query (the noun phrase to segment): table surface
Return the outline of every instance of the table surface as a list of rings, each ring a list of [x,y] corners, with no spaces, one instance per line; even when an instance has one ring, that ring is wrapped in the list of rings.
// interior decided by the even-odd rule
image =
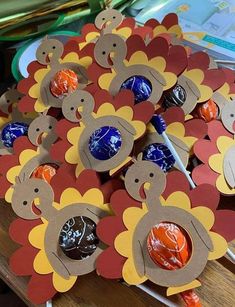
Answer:
[[[133,306],[137,307],[154,306],[166,306],[136,287],[133,286],[129,287],[119,282],[107,280],[97,276],[94,272],[84,276],[80,276],[77,283],[71,290],[64,294],[58,294],[53,300],[53,307],[68,307],[79,306],[84,307],[88,306],[95,307],[126,307]],[[210,261],[199,279],[202,283],[202,287],[195,290],[200,297],[203,306],[209,306],[213,307],[222,306],[230,307],[235,306],[235,292],[234,265],[224,257],[219,261]],[[27,299],[27,287],[28,277],[16,277],[10,270],[8,264],[8,260],[11,254],[19,247],[9,238],[8,231],[10,223],[16,218],[10,206],[3,201],[0,201],[0,278],[29,306],[35,306]],[[165,296],[165,289],[154,285],[147,285],[153,287],[160,295]],[[176,305],[180,307],[181,303],[178,296],[174,296],[169,298]],[[229,245],[235,251],[235,241]]]

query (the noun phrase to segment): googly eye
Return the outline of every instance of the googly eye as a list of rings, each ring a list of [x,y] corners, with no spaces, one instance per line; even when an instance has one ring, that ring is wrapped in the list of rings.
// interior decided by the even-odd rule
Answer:
[[[36,187],[34,190],[35,193],[38,193],[39,191],[38,187],[37,189]]]
[[[150,173],[149,176],[149,177],[153,178],[154,177],[154,173]]]
[[[26,206],[27,205],[27,201],[23,201],[23,205]]]
[[[138,183],[139,181],[140,180],[136,178],[135,181],[135,183]]]
[[[41,130],[38,128],[36,128],[36,131],[39,132]]]

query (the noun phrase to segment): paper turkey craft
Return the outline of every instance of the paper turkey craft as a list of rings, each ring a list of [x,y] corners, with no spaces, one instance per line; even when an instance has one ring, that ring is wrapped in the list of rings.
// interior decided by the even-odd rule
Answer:
[[[1,185],[0,194],[6,201],[11,202],[11,200],[13,189],[12,185],[16,184],[14,179],[18,176],[23,177],[27,179],[34,175],[41,166],[46,165],[50,165],[51,175],[55,174],[59,164],[51,158],[48,151],[57,139],[57,136],[55,132],[55,128],[57,121],[54,117],[43,113],[34,119],[29,126],[28,133],[28,137],[23,136],[16,139],[13,145],[13,151],[12,155],[4,156],[0,156],[0,181]]]
[[[27,135],[28,131],[29,125],[36,116],[36,113],[32,112],[33,113],[19,113],[17,106],[18,102],[23,96],[16,88],[14,84],[13,86],[6,91],[6,92],[1,95],[0,100],[0,112],[4,113],[0,115],[0,133],[1,137],[0,146],[0,155],[10,155],[12,152],[13,145],[16,139],[21,136]]]
[[[227,69],[223,69],[225,80],[224,84],[214,92],[213,97],[214,102],[216,103],[219,109],[219,114],[220,122],[219,120],[208,123],[208,134],[209,140],[201,140],[197,141],[194,147],[195,154],[202,163],[193,170],[193,178],[197,184],[205,182],[215,185],[219,192],[226,195],[235,195],[235,183],[234,176],[235,172],[234,161],[234,139],[235,127],[234,123],[235,109],[235,104],[234,100],[235,90],[234,81],[235,79],[233,71]]]
[[[77,180],[68,174],[68,170],[64,168],[59,170],[57,174],[53,178],[50,185],[43,180],[33,178],[25,179],[21,177],[17,177],[12,198],[12,207],[16,214],[21,217],[17,219],[11,224],[9,232],[12,239],[21,245],[10,258],[10,267],[18,276],[30,276],[30,280],[28,286],[28,295],[32,302],[36,304],[44,303],[51,298],[58,292],[66,292],[74,285],[79,275],[83,275],[95,270],[95,260],[104,248],[104,244],[96,237],[96,225],[100,218],[108,214],[109,210],[108,202],[110,193],[114,190],[115,186],[118,188],[121,185],[112,184],[102,186],[95,172],[91,170],[87,170],[83,171]]]
[[[78,122],[78,124],[71,126],[63,120],[57,124],[57,130],[58,134],[61,139],[51,150],[52,157],[56,160],[74,165],[76,165],[76,176],[78,176],[82,170],[86,168],[93,169],[99,172],[108,172],[112,175],[130,162],[134,142],[144,135],[146,129],[146,125],[152,117],[154,110],[153,105],[149,102],[144,102],[138,105],[134,105],[134,98],[131,91],[123,90],[113,98],[107,91],[101,90],[92,95],[86,91],[77,91],[66,98],[65,108],[63,111],[67,119],[73,122]]]
[[[183,46],[170,46],[167,40],[161,37],[157,37],[153,39],[146,45],[145,41],[138,35],[132,35],[125,41],[119,36],[112,34],[106,34],[101,36],[95,45],[94,53],[95,62],[88,69],[89,78],[94,83],[93,88],[95,89],[99,88],[107,90],[113,95],[116,95],[122,88],[127,89],[132,89],[135,94],[135,102],[140,103],[141,101],[148,100],[156,105],[160,99],[164,90],[166,90],[174,86],[177,80],[177,76],[187,67],[187,55]]]
[[[227,248],[227,242],[223,237],[211,230],[214,223],[214,215],[211,209],[202,205],[208,205],[208,200],[201,204],[202,195],[195,190],[191,195],[176,190],[174,186],[169,186],[171,193],[165,198],[161,196],[165,188],[166,180],[166,176],[153,162],[143,161],[140,156],[128,170],[125,176],[125,182],[126,190],[116,191],[111,198],[111,206],[115,215],[110,217],[105,218],[98,224],[97,233],[101,240],[105,242],[108,246],[106,250],[100,255],[97,261],[97,268],[98,274],[107,278],[123,278],[128,284],[135,285],[142,283],[148,279],[157,284],[163,286],[168,287],[167,294],[171,295],[200,286],[200,282],[196,279],[201,273],[205,267],[208,260],[216,259],[223,256],[226,252]],[[147,247],[147,239],[153,228],[162,222],[172,223],[183,229],[189,237],[192,250],[191,258],[183,267],[178,270],[166,270],[155,263],[151,257]],[[183,179],[182,185],[189,185]],[[192,206],[193,202],[199,206]]]
[[[43,304],[58,292],[63,293],[71,289],[80,276],[95,271],[103,277],[110,279],[122,279],[130,285],[138,285],[148,280],[167,289],[167,296],[180,293],[187,304],[198,299],[192,289],[202,285],[198,279],[208,261],[222,257],[227,251],[227,242],[234,239],[234,211],[219,209],[219,193],[235,195],[234,137],[235,129],[234,75],[230,70],[213,68],[211,58],[204,52],[193,53],[181,43],[182,34],[176,14],[168,14],[161,23],[153,19],[146,22],[143,27],[137,25],[134,19],[124,17],[119,11],[107,8],[96,17],[95,23],[83,26],[80,37],[73,37],[64,46],[60,41],[45,37],[37,50],[37,60],[28,66],[29,77],[20,81],[17,91],[14,87],[0,98],[0,108],[4,113],[3,121],[9,118],[13,104],[18,104],[19,114],[26,117],[23,112],[38,112],[31,121],[26,136],[20,136],[14,142],[11,156],[0,156],[0,197],[5,198],[18,217],[10,226],[9,235],[20,246],[10,258],[10,267],[17,276],[29,276],[28,295],[33,304]],[[172,163],[170,169],[162,168],[167,174],[146,158],[146,149],[156,144],[166,147],[162,137],[157,134],[150,122],[155,112],[161,115],[167,126],[166,133],[186,168],[193,153],[204,163],[193,170],[193,177],[198,186],[192,190],[184,174],[171,169],[177,166],[171,151]],[[208,125],[202,120],[194,117],[197,107],[212,100],[219,108],[218,121],[211,121]]]
[[[184,111],[185,115],[190,114],[194,110],[196,106],[207,101],[212,98],[214,92],[224,84],[225,80],[224,74],[222,70],[214,69],[210,69],[210,58],[206,53],[202,52],[197,52],[189,55],[188,60],[188,64],[185,70],[178,77],[176,86],[172,88],[165,92],[161,100],[161,104],[164,109],[166,109],[171,106],[177,106],[181,107]]]
[[[152,28],[153,32],[153,37],[154,37],[167,34],[171,35],[171,36],[174,41],[174,38],[181,39],[183,35],[182,32],[181,28],[178,22],[178,16],[174,13],[170,13],[166,15],[160,23],[157,19],[152,19],[148,20],[145,24],[145,26]]]
[[[92,59],[91,55],[92,51],[89,47],[85,48],[80,52],[76,43],[72,41],[68,42],[65,46],[58,40],[45,37],[41,44],[38,48],[36,53],[37,61],[32,62],[28,67],[29,77],[20,81],[18,85],[18,90],[25,95],[19,103],[19,110],[22,112],[29,112],[31,111],[42,112],[52,107],[61,108],[63,100],[66,94],[73,91],[77,88],[84,88],[88,83],[88,79],[86,71],[87,67],[92,63]],[[63,78],[67,78],[67,86],[60,84],[61,73],[64,75]],[[56,84],[53,86],[53,79]]]
[[[195,142],[199,139],[203,139],[207,134],[207,125],[203,120],[199,119],[191,119],[186,121],[184,111],[179,107],[171,107],[161,114],[167,126],[166,131],[167,134],[180,157],[185,167],[188,165],[189,159],[193,152],[193,146]],[[138,153],[143,152],[143,160],[153,161],[161,167],[165,172],[170,170],[174,167],[178,168],[178,167],[172,154],[164,143],[162,136],[157,133],[155,129],[150,122],[147,127],[147,132],[144,138],[140,139],[135,146],[135,152],[136,156]],[[163,164],[160,162],[158,152],[162,150],[163,152]],[[167,157],[165,153],[169,153],[170,157]]]
[[[85,24],[81,30],[81,36],[71,39],[77,42],[80,50],[84,48],[88,43],[95,43],[99,39],[102,34],[112,33],[118,35],[125,39],[132,35],[139,35],[144,38],[148,36],[151,37],[152,35],[152,28],[146,25],[141,27],[137,25],[135,19],[123,16],[120,12],[111,8],[107,8],[98,14],[93,24]]]

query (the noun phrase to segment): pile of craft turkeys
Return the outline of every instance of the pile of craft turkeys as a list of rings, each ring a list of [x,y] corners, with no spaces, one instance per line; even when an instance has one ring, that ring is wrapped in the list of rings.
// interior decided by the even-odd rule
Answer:
[[[10,268],[19,276],[29,275],[28,296],[32,302],[38,304],[47,301],[58,292],[65,292],[72,288],[79,276],[94,271],[102,277],[124,281],[130,285],[139,285],[147,280],[167,288],[166,295],[180,294],[186,306],[201,306],[199,298],[193,289],[202,286],[198,278],[209,260],[218,259],[227,253],[228,242],[235,238],[235,212],[219,206],[220,194],[227,196],[235,195],[235,85],[235,76],[232,70],[218,68],[213,60],[204,52],[194,52],[182,44],[182,35],[176,14],[168,14],[161,23],[156,20],[150,20],[142,27],[138,27],[134,19],[125,17],[119,12],[109,8],[100,13],[93,24],[84,25],[80,36],[74,37],[64,45],[59,41],[45,37],[36,53],[37,59],[28,66],[29,77],[20,81],[17,87],[12,87],[0,98],[1,118],[0,196],[6,200],[19,217],[10,225],[10,237],[22,246],[10,257]]]

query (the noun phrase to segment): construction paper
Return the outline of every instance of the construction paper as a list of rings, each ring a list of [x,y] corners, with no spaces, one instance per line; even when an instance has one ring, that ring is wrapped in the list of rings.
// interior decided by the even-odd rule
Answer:
[[[198,68],[202,70],[205,70],[209,68],[210,59],[207,53],[203,52],[204,51],[200,51],[198,52],[193,53],[189,56],[188,63],[188,68],[186,69],[190,70]]]
[[[98,82],[97,87],[109,90],[114,95],[119,91],[122,84],[129,78],[135,75],[145,76],[152,84],[152,92],[148,100],[155,104],[159,101],[163,90],[166,90],[172,87],[176,82],[176,74],[180,74],[185,68],[187,64],[187,56],[183,47],[177,47],[166,53],[165,50],[170,48],[167,41],[163,38],[159,37],[150,41],[146,47],[144,40],[139,37],[141,36],[134,35],[128,38],[126,42],[119,37],[116,37],[111,34],[107,34],[99,38],[94,50],[95,59],[99,65],[94,63],[89,67],[88,72],[89,77],[95,82],[97,82],[96,78],[98,77]],[[109,55],[114,53],[113,63],[108,62]],[[179,61],[172,61],[176,57]],[[104,67],[104,69],[100,71],[100,66]],[[105,57],[101,54],[105,52]],[[163,58],[162,54],[165,54]]]
[[[10,88],[0,96],[0,111],[3,112],[3,117],[4,115],[6,116],[12,113],[12,109],[18,102],[23,96],[16,88],[16,85],[14,85]]]
[[[233,154],[234,140],[232,134],[228,133],[226,129],[225,129],[220,121],[214,121],[208,125],[208,132],[209,140],[202,140],[197,142],[194,147],[194,151],[197,157],[203,162],[203,166],[200,165],[193,169],[192,176],[196,183],[210,183],[217,187],[218,191],[224,194],[229,195],[234,195],[233,166],[232,168]]]
[[[179,24],[178,23],[178,18],[176,14],[175,13],[171,13],[167,15],[166,15],[160,24],[159,20],[153,19],[148,20],[145,24],[145,26],[151,27],[153,30],[154,37],[161,35],[165,33],[168,33],[179,38],[183,37],[182,36],[182,31]]]
[[[2,134],[3,130],[8,127],[12,124],[16,123],[16,125],[20,125],[22,130],[22,126],[27,127],[37,115],[37,114],[33,112],[31,113],[25,113],[23,114],[18,111],[17,106],[19,100],[21,99],[23,95],[17,90],[15,85],[14,85],[6,91],[6,92],[1,95],[0,100],[0,110],[3,114],[0,118],[0,133]],[[2,138],[0,146],[0,154],[3,155],[7,155],[12,154],[13,150],[11,146],[9,148],[3,141],[3,135]],[[15,142],[16,138],[15,140],[12,142]]]
[[[181,196],[185,200],[185,193],[189,196],[191,203],[191,207],[195,208],[202,205],[212,210],[214,214],[215,220],[212,230],[223,236],[228,242],[234,239],[235,235],[235,230],[233,226],[234,220],[234,212],[231,210],[219,210],[220,194],[218,190],[211,183],[207,183],[206,178],[203,184],[199,184],[196,188],[192,189],[191,188],[184,174],[178,171],[174,171],[167,174],[167,183],[166,188],[162,195],[163,198],[166,199],[176,191],[180,191],[184,193],[179,195],[175,194],[176,204],[178,198],[178,204]],[[202,167],[207,167],[204,165],[200,165],[195,169]],[[207,176],[207,172],[205,170],[205,177]],[[204,179],[203,175],[201,179]],[[173,199],[171,196],[171,202]],[[210,197],[207,196],[210,195]]]
[[[85,168],[92,168],[100,172],[109,171],[112,175],[132,159],[128,157],[132,150],[134,142],[144,134],[146,129],[146,122],[150,120],[154,112],[154,108],[150,102],[145,102],[139,106],[134,104],[134,96],[126,90],[119,93],[114,97],[103,91],[96,92],[93,96],[87,92],[86,93],[78,90],[65,99],[67,106],[74,105],[74,111],[84,103],[84,107],[81,113],[85,121],[79,120],[80,124],[69,127],[69,123],[67,126],[69,130],[61,135],[60,132],[65,131],[64,121],[62,121],[61,128],[57,128],[58,135],[63,139],[53,146],[51,153],[54,158],[61,161],[65,160],[67,163],[76,165],[76,177]],[[104,161],[95,159],[90,152],[87,143],[92,133],[101,126],[108,126],[117,127],[122,133],[122,139],[123,145],[118,153],[112,158]],[[70,118],[68,113],[65,112],[66,117]],[[78,146],[84,150],[78,151]],[[97,110],[94,114],[91,110]],[[129,127],[126,131],[124,127]],[[81,98],[85,100],[82,103]],[[125,101],[125,106],[122,105]],[[68,107],[68,111],[71,109]]]
[[[179,201],[179,192],[175,192],[164,200],[158,198],[164,189],[166,182],[165,176],[156,165],[150,162],[142,161],[140,155],[135,162],[127,171],[125,178],[125,187],[132,198],[142,202],[142,208],[135,207],[130,200],[129,208],[122,212],[116,213],[116,217],[109,217],[98,226],[100,236],[105,238],[105,227],[111,224],[117,226],[116,230],[123,230],[114,238],[116,231],[110,236],[107,236],[106,241],[110,247],[104,258],[100,255],[98,272],[111,277],[117,276],[120,271],[121,258],[115,259],[119,265],[119,270],[110,268],[106,271],[104,268],[104,260],[108,261],[108,257],[112,255],[111,249],[114,241],[114,247],[121,256],[127,258],[123,266],[122,273],[124,280],[130,284],[139,284],[148,279],[158,284],[170,287],[168,294],[172,294],[195,286],[199,286],[199,282],[194,281],[198,276],[205,266],[208,258],[215,258],[226,252],[226,241],[220,236],[209,231],[214,222],[214,215],[210,209],[202,206],[191,209],[190,199],[186,194],[184,197],[181,191],[183,198]],[[192,244],[195,257],[191,257],[190,261],[185,267],[178,271],[171,272],[160,268],[153,264],[147,252],[146,241],[146,237],[152,224],[153,226],[164,220],[173,222],[182,227],[187,231],[191,239]],[[190,229],[191,221],[203,237],[203,244],[197,235],[192,235],[196,229]],[[144,186],[145,200],[139,191]],[[175,177],[179,186],[181,182],[172,174],[171,184]],[[121,223],[120,219],[124,221],[125,229]],[[187,181],[183,187],[186,188]],[[187,217],[189,220],[189,225],[187,222]],[[218,245],[220,240],[221,247]],[[119,202],[122,202],[119,196]],[[196,256],[197,252],[200,257]]]
[[[106,215],[109,210],[108,205],[104,203],[104,197],[101,190],[102,186],[97,174],[91,170],[85,170],[79,178],[69,175],[66,167],[62,167],[59,171],[53,178],[50,185],[42,180],[17,177],[12,199],[12,206],[15,212],[24,218],[15,220],[10,227],[10,234],[13,239],[22,245],[13,255],[10,261],[12,269],[19,275],[31,275],[31,279],[28,285],[29,297],[36,303],[42,303],[45,299],[49,299],[57,292],[64,292],[69,290],[75,283],[78,275],[85,274],[95,269],[94,263],[104,246],[100,243],[92,255],[81,263],[70,259],[62,254],[58,252],[58,240],[61,229],[65,222],[72,217],[79,216],[89,216],[96,224],[102,216]],[[33,216],[30,208],[33,198],[40,211],[39,215]],[[40,286],[41,282],[45,282],[48,289],[40,287],[41,299],[35,294],[36,286]],[[115,185],[109,183],[109,188],[113,191],[121,186],[117,181]],[[26,206],[22,209],[21,205],[26,199],[30,207]],[[58,200],[58,203],[54,202],[54,189]],[[26,259],[28,261],[23,260],[23,253],[28,252]],[[19,228],[24,229],[23,233],[19,232]],[[35,219],[33,221],[24,219]],[[103,189],[106,190],[105,184]],[[61,265],[63,260],[64,266]],[[70,273],[66,270],[64,268],[68,269]],[[106,197],[109,197],[106,192]]]
[[[46,114],[41,114],[33,120],[31,118],[31,123],[29,126],[28,137],[21,137],[17,139],[14,143],[13,148],[13,154],[5,158],[2,156],[0,157],[1,165],[0,172],[2,175],[0,178],[2,189],[1,188],[2,196],[9,202],[11,202],[11,198],[13,190],[14,189],[10,186],[15,184],[15,180],[17,176],[28,178],[32,175],[33,171],[39,166],[45,164],[53,164],[60,165],[50,157],[48,151],[52,146],[57,139],[57,135],[55,132],[55,128],[57,121],[54,117],[50,116]]]
[[[54,297],[57,292],[68,292],[79,280],[79,276],[94,272],[108,279],[121,279],[129,285],[138,285],[148,280],[158,285],[167,287],[166,295],[174,295],[201,286],[201,282],[197,280],[210,260],[218,259],[226,253],[228,246],[227,242],[235,238],[234,221],[234,211],[220,209],[220,194],[235,195],[235,168],[233,160],[235,152],[233,109],[235,110],[235,77],[232,70],[220,68],[205,52],[195,52],[184,46],[177,15],[173,13],[167,15],[162,21],[150,20],[140,27],[133,18],[128,18],[108,6],[96,17],[95,23],[83,26],[80,37],[73,37],[65,44],[46,36],[36,51],[36,60],[28,65],[29,76],[10,88],[0,98],[0,128],[10,122],[21,118],[29,123],[28,136],[17,138],[8,156],[0,156],[0,194],[9,204],[18,218],[11,224],[9,231],[12,240],[20,245],[10,258],[10,267],[17,276],[29,276],[27,288],[28,296],[33,304],[42,304]],[[179,270],[166,270],[153,260],[146,240],[152,228],[164,222],[176,225],[185,233],[190,249],[189,261]],[[184,166],[192,171],[192,177],[197,186],[192,189],[184,173],[172,169],[166,174],[153,162],[143,160],[143,149],[149,144],[164,143],[164,138],[157,133],[150,121],[154,113],[161,114],[166,124],[166,133],[181,159]],[[63,246],[61,242],[66,238],[67,226],[71,235],[94,236],[88,257],[84,258],[84,252],[67,248],[68,242]],[[218,105],[219,111],[218,119],[206,124],[203,120],[194,118],[192,112],[199,103],[204,103],[211,99]],[[179,85],[186,91],[186,99],[181,108],[164,106],[164,98]],[[56,78],[63,71],[72,71],[73,87],[55,88]],[[53,164],[54,169],[49,181],[35,176],[35,170]],[[147,87],[142,96],[135,92],[142,85]],[[74,248],[78,246],[84,238],[75,238]],[[129,86],[135,76],[132,90],[121,89]],[[82,235],[81,220],[87,226]]]
[[[112,33],[120,36],[126,39],[133,34],[141,35],[144,39],[147,36],[152,36],[152,31],[151,27],[145,26],[137,26],[135,19],[128,17],[123,16],[121,13],[110,8],[107,8],[99,14],[98,14],[95,20],[95,24],[87,24],[82,27],[80,36],[76,38],[71,38],[77,41],[80,50],[84,48],[88,44],[92,42],[96,42],[102,34]]]
[[[69,42],[64,46],[59,41],[45,37],[38,49],[36,54],[37,60],[41,65],[39,66],[37,62],[29,65],[29,77],[19,82],[18,89],[21,92],[26,95],[19,103],[19,110],[22,112],[26,112],[33,111],[42,112],[53,106],[54,107],[61,108],[62,100],[52,95],[50,91],[50,82],[55,73],[63,69],[71,69],[75,71],[79,74],[79,87],[85,87],[88,82],[86,74],[86,68],[91,64],[92,60],[90,55],[92,47],[86,48],[80,52],[74,42]],[[46,55],[52,54],[51,63],[47,61]],[[54,50],[53,47],[57,47]]]

